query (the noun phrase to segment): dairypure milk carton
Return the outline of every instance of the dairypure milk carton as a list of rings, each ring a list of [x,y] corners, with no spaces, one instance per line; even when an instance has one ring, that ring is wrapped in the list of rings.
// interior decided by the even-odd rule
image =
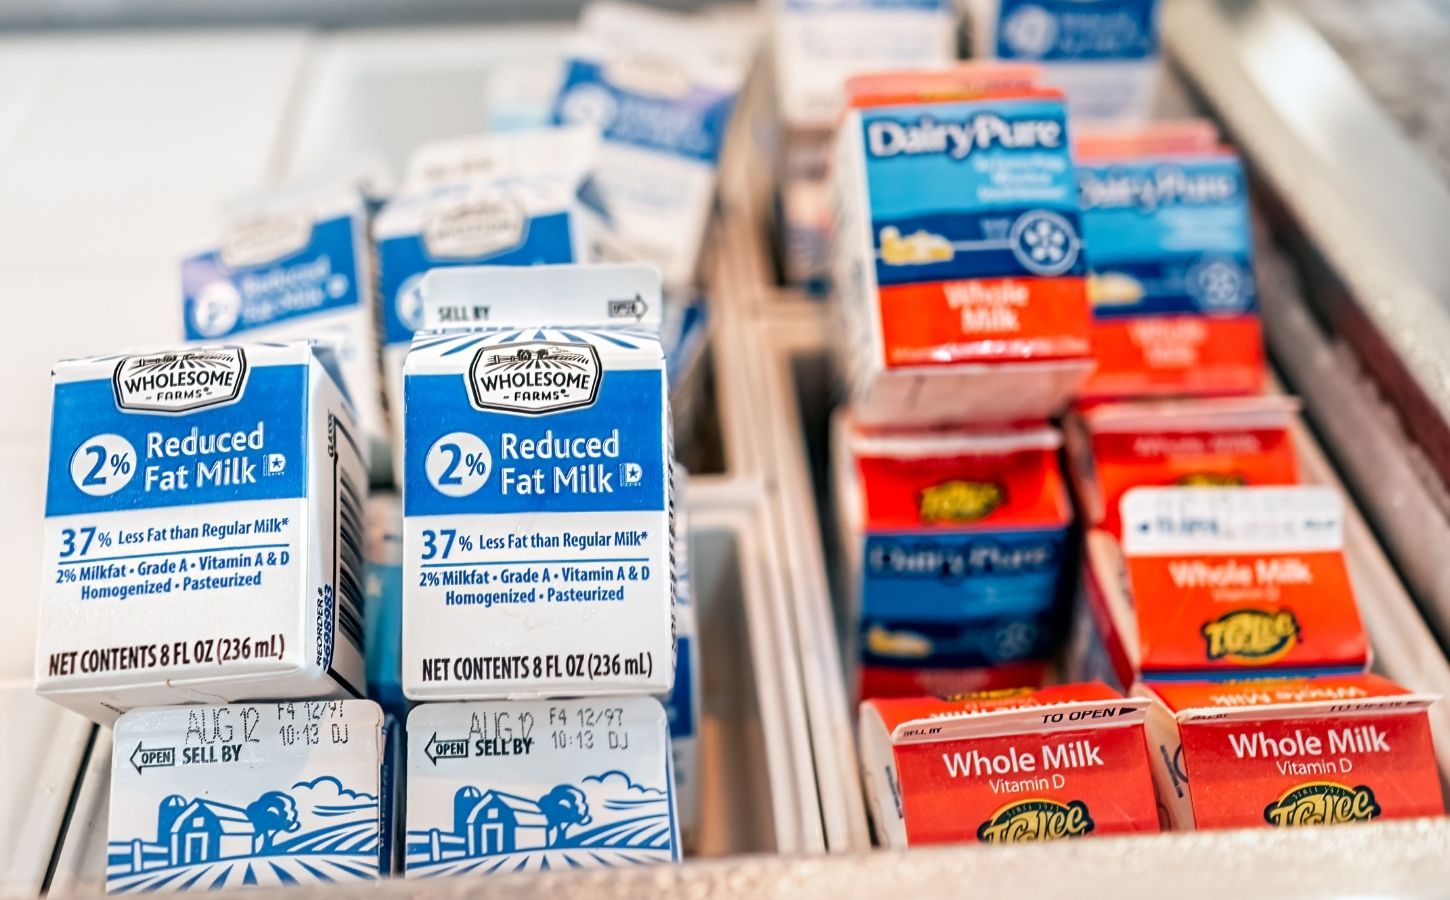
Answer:
[[[504,135],[462,138],[421,146],[410,159],[402,187],[377,215],[372,226],[379,268],[379,301],[382,326],[384,386],[395,429],[402,433],[402,366],[414,333],[423,323],[422,278],[430,269],[463,265],[529,265],[579,262],[590,259],[600,217],[589,186],[598,148],[598,138],[589,128],[550,128]],[[395,455],[400,456],[401,437],[394,441]]]
[[[1427,709],[1440,698],[1410,691],[1378,675],[1359,674],[1214,682],[1163,682],[1135,687],[1135,692],[1153,700],[1148,720],[1152,762],[1161,804],[1170,825],[1177,830],[1228,828],[1291,828],[1442,815],[1446,811]]]
[[[552,112],[554,123],[592,125],[603,137],[595,180],[610,222],[603,260],[651,262],[659,266],[670,294],[687,293],[696,275],[706,224],[714,202],[717,167],[750,55],[749,44],[738,28],[621,3],[592,3],[582,14],[576,47],[565,63],[565,72]]]
[[[1041,683],[1062,635],[1070,557],[1071,504],[1058,462],[1059,434],[1048,427],[993,434],[958,432],[879,435],[861,432],[840,416],[833,429],[838,504],[843,530],[842,545],[859,653],[858,691],[861,697],[940,695]]]
[[[1116,834],[1158,832],[1159,821],[1143,726],[1148,703],[1142,698],[1126,698],[1099,682],[1032,689],[1002,690],[942,698],[920,697],[869,700],[862,704],[859,725],[863,776],[876,834],[882,845],[894,848],[941,843],[1014,844]]]
[[[36,655],[36,692],[103,723],[136,706],[202,701],[360,696],[363,688],[361,581],[362,504],[366,485],[360,434],[328,349],[300,342],[197,347],[64,361],[55,366],[46,505],[44,569]]]
[[[378,361],[373,267],[368,240],[369,209],[358,188],[340,183],[331,189],[296,189],[254,199],[234,210],[205,247],[183,259],[181,266],[184,338],[194,342],[316,340],[333,346],[346,391],[350,394],[362,432],[381,446],[387,437]]]
[[[116,722],[111,772],[106,882],[109,893],[202,891],[248,886],[355,883],[373,881],[393,871],[392,776],[388,743],[396,737],[377,705],[364,699],[149,708],[130,711]]]
[[[857,420],[866,427],[923,427],[962,423],[1002,423],[1041,418],[1061,410],[1091,368],[1087,303],[1076,184],[1069,149],[1065,109],[1059,92],[1030,86],[1019,71],[967,66],[949,73],[897,75],[853,80],[847,88],[851,106],[838,129],[834,175],[837,214],[833,285],[844,328],[842,369]]]
[[[1160,66],[1158,15],[1160,0],[964,0],[972,25],[974,58],[1041,64],[1045,82],[1065,90],[1073,120],[1078,123],[1142,121],[1151,115],[1157,92]]]
[[[1342,500],[1332,488],[1298,486],[1222,488],[1134,488],[1122,498],[1123,532],[1121,545],[1100,529],[1088,533],[1084,592],[1088,607],[1102,626],[1104,641],[1124,683],[1167,678],[1221,678],[1274,673],[1364,671],[1371,656],[1343,551]]]
[[[424,704],[413,709],[408,722],[406,876],[412,878],[625,866],[679,861],[681,853],[664,710],[653,697],[627,696],[584,699]]]
[[[665,694],[674,681],[673,602],[674,595],[670,420],[662,352],[656,332],[661,282],[652,266],[600,266],[444,269],[429,275],[424,287],[429,307],[443,320],[472,319],[473,329],[419,333],[405,366],[404,565],[403,690],[414,700],[626,693]]]
[[[1186,122],[1133,131],[1078,133],[1076,151],[1086,251],[1091,272],[1089,292],[1093,307],[1093,341],[1097,367],[1082,393],[1089,398],[1259,394],[1265,383],[1265,364],[1253,266],[1253,250],[1246,176],[1238,156],[1219,144],[1211,125]]]

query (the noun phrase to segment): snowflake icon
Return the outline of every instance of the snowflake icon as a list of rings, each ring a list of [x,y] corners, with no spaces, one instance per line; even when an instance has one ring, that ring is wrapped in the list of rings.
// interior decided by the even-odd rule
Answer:
[[[1013,254],[1028,271],[1041,275],[1058,275],[1070,270],[1077,260],[1080,244],[1072,225],[1065,218],[1053,213],[1039,210],[1025,214],[1014,223],[1009,237]]]
[[[1196,266],[1189,276],[1189,289],[1206,311],[1212,312],[1235,313],[1242,311],[1248,306],[1250,299],[1245,276],[1240,266],[1231,261],[1212,260]]]

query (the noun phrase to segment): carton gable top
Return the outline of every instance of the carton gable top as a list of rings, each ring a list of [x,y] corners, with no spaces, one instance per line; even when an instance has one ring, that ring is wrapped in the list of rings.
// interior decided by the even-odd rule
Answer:
[[[1104,684],[1095,682],[1031,690],[973,695],[960,699],[928,698],[877,699],[867,702],[876,710],[894,746],[983,738],[1018,733],[1043,733],[1066,730],[1115,727],[1141,724],[1149,702],[1142,698],[1126,698]]]
[[[965,63],[948,69],[906,70],[859,74],[846,79],[845,88],[848,107],[857,108],[896,104],[971,99],[991,94],[1014,95],[1040,88],[1040,67],[1030,64]]]
[[[1414,711],[1424,709],[1438,700],[1436,695],[1413,693],[1384,677],[1372,674],[1355,674],[1308,677],[1253,679],[1218,682],[1166,682],[1140,686],[1140,691],[1157,697],[1181,724],[1252,719],[1281,719],[1319,716],[1323,714],[1350,715]]]
[[[1239,429],[1287,429],[1292,423],[1300,408],[1297,398],[1279,395],[1233,398],[1196,399],[1190,402],[1166,401],[1107,403],[1095,406],[1084,412],[1083,416],[1092,434],[1145,432],[1154,433],[1225,431]]]
[[[632,349],[625,333],[634,331],[658,344],[662,302],[662,281],[660,271],[652,265],[602,264],[595,265],[497,266],[454,267],[429,270],[422,283],[424,329],[528,329],[542,326],[605,329],[615,333],[615,340],[603,342],[624,349]]]

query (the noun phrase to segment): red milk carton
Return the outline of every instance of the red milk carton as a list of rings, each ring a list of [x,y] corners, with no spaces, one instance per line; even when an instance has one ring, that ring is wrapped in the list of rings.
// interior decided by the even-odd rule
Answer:
[[[1159,823],[1143,727],[1148,703],[1144,698],[1126,698],[1099,682],[1046,688],[990,692],[953,698],[904,698],[871,700],[862,704],[859,729],[865,787],[879,841],[889,847],[955,842],[1016,843],[1131,832],[1158,832]]]
[[[1135,692],[1155,699],[1147,720],[1154,774],[1169,823],[1176,829],[1307,826],[1444,814],[1444,801],[1426,708],[1439,698],[1413,693],[1377,675],[1356,675],[1225,682],[1175,682],[1136,687]]]

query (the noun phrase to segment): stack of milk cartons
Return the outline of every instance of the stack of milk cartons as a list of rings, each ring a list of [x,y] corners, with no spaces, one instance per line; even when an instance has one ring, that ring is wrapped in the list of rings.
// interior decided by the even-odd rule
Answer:
[[[658,330],[661,287],[658,271],[645,265],[450,268],[430,272],[421,285],[429,328],[416,334],[404,368],[403,689],[418,704],[409,717],[406,873],[409,877],[623,865],[680,859],[680,833],[666,713],[659,700],[675,684],[673,489],[668,393]]]
[[[780,126],[776,179],[778,185],[784,274],[786,282],[822,290],[830,268],[830,181],[828,173],[834,127],[843,109],[845,80],[855,75],[907,66],[924,69],[946,67],[956,58],[956,17],[951,0],[768,0],[775,95]]]
[[[863,76],[847,82],[848,111],[837,133],[834,172],[834,292],[842,324],[841,367],[850,403],[835,431],[836,472],[860,666],[857,688],[865,695],[944,693],[1038,684],[1061,637],[1072,509],[1058,460],[1060,437],[1047,421],[1066,406],[1092,367],[1082,239],[1065,107],[1060,91],[1037,85],[1032,68],[966,65],[950,71]]]
[[[373,880],[393,867],[391,728],[377,705],[364,699],[360,583],[365,441],[330,345],[278,341],[179,347],[64,361],[55,366],[46,507],[44,573],[37,637],[36,689],[40,694],[114,728],[107,877],[111,891],[196,890],[248,884],[315,884]]]

